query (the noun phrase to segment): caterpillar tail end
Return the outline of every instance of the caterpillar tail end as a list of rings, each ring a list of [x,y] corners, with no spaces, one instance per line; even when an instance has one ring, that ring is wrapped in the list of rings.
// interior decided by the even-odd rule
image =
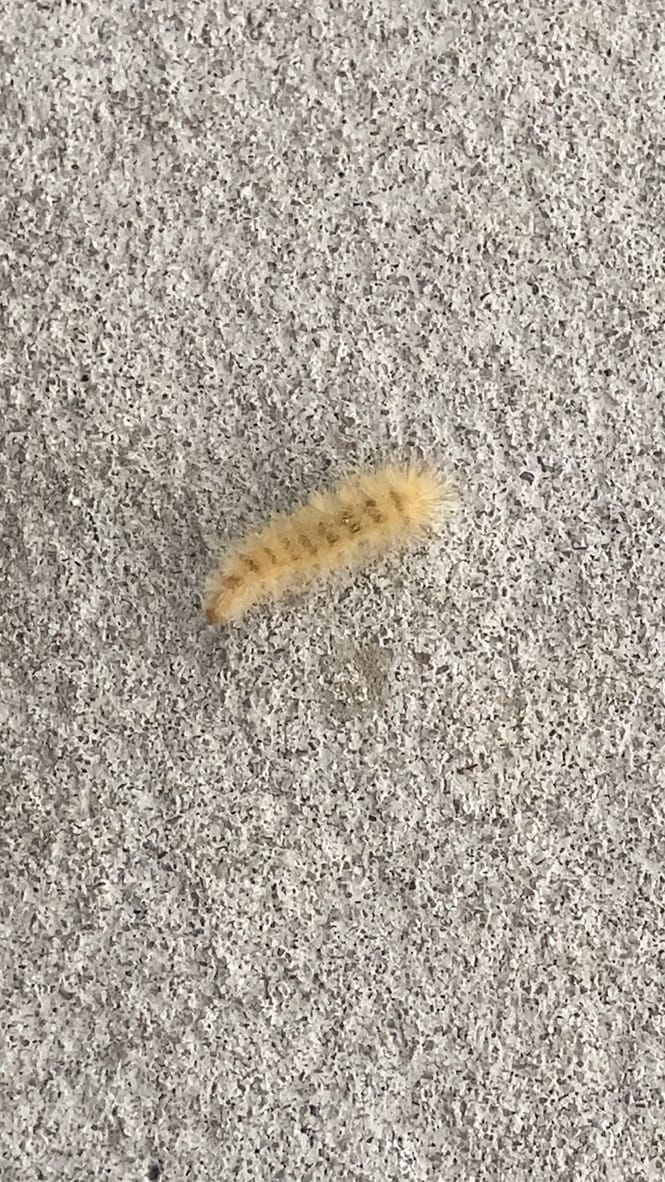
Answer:
[[[207,604],[205,613],[207,622],[210,625],[217,625],[225,622],[224,614],[221,612],[216,604]]]
[[[209,625],[222,625],[227,623],[230,619],[232,614],[229,610],[223,593],[212,591],[208,596],[205,605],[205,611],[206,619]]]

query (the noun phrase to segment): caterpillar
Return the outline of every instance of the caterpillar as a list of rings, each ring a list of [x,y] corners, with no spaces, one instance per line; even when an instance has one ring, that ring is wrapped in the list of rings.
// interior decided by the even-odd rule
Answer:
[[[207,584],[206,613],[209,624],[222,624],[242,614],[254,603],[294,587],[315,576],[336,570],[365,557],[381,552],[395,543],[416,537],[434,522],[439,513],[451,505],[452,495],[449,485],[431,468],[421,465],[392,465],[345,480],[329,491],[319,493],[293,512],[273,517],[263,528],[250,534],[232,549]]]

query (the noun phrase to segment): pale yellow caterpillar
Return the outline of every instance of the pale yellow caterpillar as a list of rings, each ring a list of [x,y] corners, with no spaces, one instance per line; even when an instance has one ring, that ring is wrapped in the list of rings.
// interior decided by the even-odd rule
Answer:
[[[213,624],[224,623],[240,615],[255,602],[297,586],[314,576],[339,569],[367,556],[381,552],[397,542],[412,539],[433,523],[437,516],[453,502],[450,488],[433,470],[421,465],[390,465],[372,473],[364,473],[341,483],[332,490],[314,495],[310,501],[290,514],[273,517],[263,528],[249,535],[232,549],[208,583],[206,601],[207,620]]]

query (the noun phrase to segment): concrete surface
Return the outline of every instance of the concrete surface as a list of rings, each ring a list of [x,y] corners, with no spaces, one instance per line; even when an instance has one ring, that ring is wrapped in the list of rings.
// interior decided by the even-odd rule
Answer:
[[[665,973],[663,755],[663,60],[657,6],[648,2],[302,3],[8,3],[3,12],[0,103],[2,370],[2,827],[0,831],[0,1175],[5,1182],[227,1182],[550,1182],[661,1182],[665,1174]],[[455,477],[462,503],[455,520],[428,545],[215,632],[202,619],[201,590],[220,543],[360,464],[422,455]]]

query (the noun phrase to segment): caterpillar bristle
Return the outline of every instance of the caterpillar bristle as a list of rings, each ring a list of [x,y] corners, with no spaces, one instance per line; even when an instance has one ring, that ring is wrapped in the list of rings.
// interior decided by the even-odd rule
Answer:
[[[206,615],[210,624],[225,623],[241,614],[257,601],[279,593],[319,574],[347,566],[367,554],[377,553],[401,540],[412,538],[431,525],[452,500],[451,490],[435,471],[425,466],[390,465],[375,472],[364,473],[341,483],[331,491],[317,494],[306,504],[290,514],[273,518],[265,527],[246,538],[225,558],[220,569],[209,581],[206,600]]]

